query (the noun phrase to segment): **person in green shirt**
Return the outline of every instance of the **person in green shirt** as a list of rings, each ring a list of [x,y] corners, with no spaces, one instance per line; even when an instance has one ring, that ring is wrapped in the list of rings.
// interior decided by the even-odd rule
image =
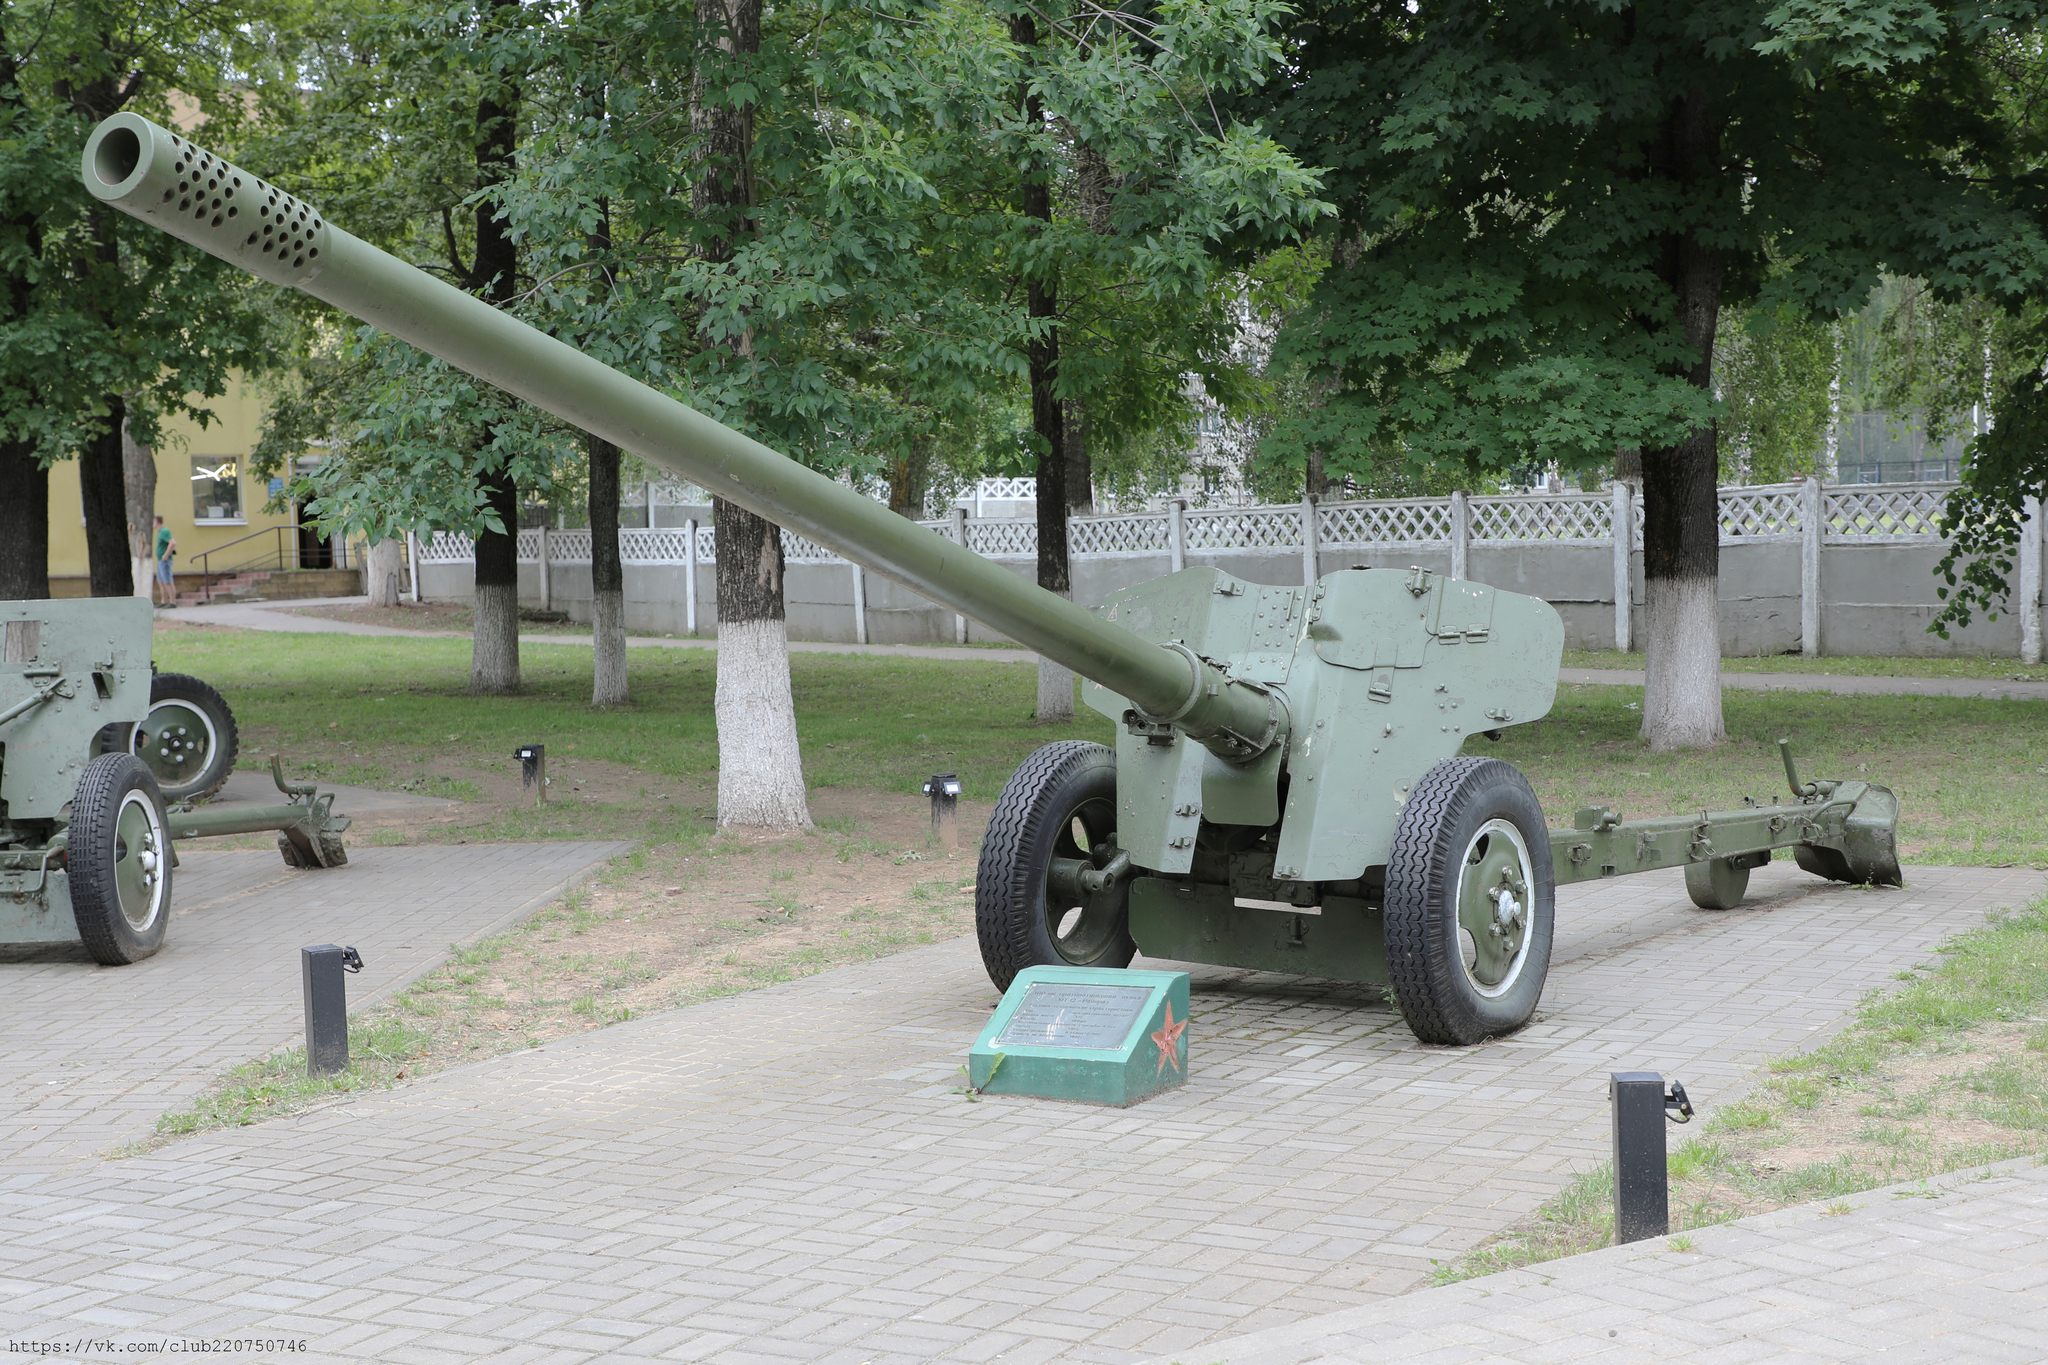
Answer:
[[[165,523],[162,514],[155,515],[155,586],[159,607],[175,607],[176,589],[172,565],[175,557],[177,542]]]

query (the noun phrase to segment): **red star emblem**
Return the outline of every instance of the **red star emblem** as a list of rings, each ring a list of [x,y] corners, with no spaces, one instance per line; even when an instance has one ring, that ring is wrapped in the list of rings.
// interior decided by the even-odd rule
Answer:
[[[1178,1057],[1178,1050],[1181,1038],[1188,1026],[1188,1020],[1175,1021],[1169,999],[1165,1008],[1164,1024],[1161,1029],[1152,1033],[1151,1037],[1159,1051],[1158,1074],[1162,1074],[1170,1060],[1178,1072],[1185,1074]]]

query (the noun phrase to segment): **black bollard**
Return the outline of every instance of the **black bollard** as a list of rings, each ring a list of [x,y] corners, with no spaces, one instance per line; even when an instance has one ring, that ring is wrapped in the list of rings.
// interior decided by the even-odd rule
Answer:
[[[521,764],[522,787],[535,792],[535,806],[546,804],[546,791],[548,784],[545,761],[545,745],[522,745],[515,753]]]
[[[340,1073],[348,1068],[349,1058],[344,972],[360,972],[363,963],[355,948],[326,944],[301,948],[308,1075],[316,1078]]]
[[[1669,1233],[1668,1182],[1665,1128],[1665,1084],[1660,1073],[1631,1071],[1610,1073],[1610,1093],[1613,1133],[1615,1244],[1620,1245]]]
[[[948,850],[958,847],[957,802],[965,787],[955,773],[934,774],[921,788],[931,799],[932,837]]]

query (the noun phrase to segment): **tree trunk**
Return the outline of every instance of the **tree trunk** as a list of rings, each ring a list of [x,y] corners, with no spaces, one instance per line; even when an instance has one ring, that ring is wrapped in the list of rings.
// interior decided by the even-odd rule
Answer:
[[[1072,597],[1068,531],[1068,455],[1064,405],[1058,393],[1060,341],[1058,279],[1041,272],[1024,279],[1028,317],[1041,328],[1026,346],[1036,455],[1037,580],[1040,587],[1062,596]],[[1045,146],[1047,134],[1041,101],[1028,84],[1017,91],[1022,122],[1039,149],[1021,174],[1019,209],[1037,234],[1049,228],[1053,219],[1051,191],[1052,172]],[[1072,673],[1052,661],[1040,658],[1036,720],[1043,723],[1072,719]],[[1034,19],[1027,13],[1010,20],[1010,38],[1022,47],[1035,48],[1039,41]]]
[[[154,521],[157,485],[157,471],[152,450],[134,441],[128,432],[128,423],[125,418],[121,428],[124,477],[124,497],[134,595],[151,598],[154,578]]]
[[[1671,447],[1642,449],[1646,682],[1641,733],[1655,752],[1709,746],[1726,737],[1719,679],[1720,641],[1718,595],[1717,428],[1710,422]],[[1672,294],[1676,317],[1661,326],[1678,326],[1694,363],[1675,373],[1705,392],[1712,392],[1712,359],[1724,273],[1724,254],[1687,231],[1665,237],[1657,273]],[[1705,90],[1695,87],[1673,105],[1647,158],[1647,171],[1684,189],[1704,176],[1718,176],[1718,142],[1725,117],[1714,111]]]
[[[621,453],[618,446],[593,434],[586,435],[588,509],[591,546],[593,661],[593,706],[624,705],[630,700],[623,601],[623,572],[619,535]],[[586,234],[586,249],[599,264],[599,278],[608,292],[615,286],[608,199],[599,197],[595,226]],[[605,118],[608,97],[603,84],[592,83],[581,88],[586,117]],[[587,15],[590,0],[584,0],[583,9]],[[651,492],[648,512],[652,524]]]
[[[479,483],[506,529],[503,533],[485,530],[478,536],[475,548],[472,676],[469,692],[477,696],[515,693],[520,686],[517,541],[518,503],[516,484],[508,470],[479,474]]]
[[[1072,398],[1063,403],[1063,436],[1065,451],[1065,498],[1071,516],[1091,516],[1095,510],[1092,495],[1092,465],[1088,441],[1087,403],[1082,399]]]
[[[810,827],[789,675],[780,529],[743,508],[714,497],[719,645],[715,707],[719,744],[718,822],[722,827],[790,830]],[[703,138],[699,178],[693,189],[693,207],[714,232],[701,251],[713,263],[730,262],[741,240],[753,233],[753,103],[728,101],[725,86],[743,74],[760,47],[762,0],[698,0],[698,19],[722,55],[704,59],[692,84],[692,126]],[[743,335],[728,361],[745,364],[751,341]]]
[[[1720,646],[1718,580],[1717,430],[1711,423],[1695,430],[1674,447],[1642,450],[1646,642],[1646,685],[1642,733],[1654,752],[1708,746],[1726,738],[1719,677]],[[1686,340],[1700,358],[1689,378],[1703,388],[1711,383],[1711,357],[1723,268],[1720,255],[1687,236],[1674,247]]]
[[[929,460],[925,438],[914,434],[906,438],[904,445],[889,465],[889,506],[891,511],[914,521],[923,519],[928,482]]]
[[[629,701],[623,602],[623,573],[619,540],[620,448],[595,435],[587,436],[589,517],[591,542],[594,665],[592,701],[597,706],[623,705]]]
[[[25,441],[0,441],[0,600],[39,600],[49,597],[49,478],[33,443]]]
[[[127,504],[122,450],[125,401],[120,393],[106,396],[110,409],[105,428],[79,451],[80,479],[92,596],[119,597],[135,595],[127,523]]]
[[[791,830],[810,827],[796,728],[788,658],[783,581],[784,562],[778,527],[745,509],[714,497],[719,648],[715,709],[719,743],[718,823],[724,827]]]
[[[395,608],[400,606],[404,542],[395,536],[375,542],[370,546],[366,557],[365,588],[369,606]]]
[[[471,694],[506,694],[520,687],[517,554],[518,502],[516,476],[509,468],[480,469],[477,482],[504,526],[502,533],[484,529],[476,539]],[[479,186],[487,189],[511,180],[516,172],[516,141],[522,91],[509,77],[478,98],[475,159]],[[516,294],[518,256],[495,196],[485,195],[475,206],[475,251],[467,282],[469,289],[500,308],[509,304]],[[520,0],[491,0],[493,26],[517,21]],[[480,445],[488,448],[493,433],[484,431]]]

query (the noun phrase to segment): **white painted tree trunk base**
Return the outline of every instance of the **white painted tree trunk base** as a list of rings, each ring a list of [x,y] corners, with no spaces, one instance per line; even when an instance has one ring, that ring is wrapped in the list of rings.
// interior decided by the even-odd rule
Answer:
[[[1653,752],[1709,747],[1726,738],[1721,695],[1718,583],[1711,578],[1677,580],[1660,578],[1645,581],[1646,686],[1641,733]]]
[[[1035,720],[1041,723],[1052,723],[1070,721],[1074,718],[1074,676],[1071,670],[1041,656],[1038,662],[1037,689]]]
[[[629,701],[629,693],[626,662],[627,652],[623,613],[623,591],[596,593],[593,599],[593,633],[594,655],[593,706],[623,705]]]
[[[371,545],[367,558],[364,583],[370,606],[396,608],[400,602],[403,571],[403,542],[395,538],[387,538]]]
[[[501,694],[515,692],[519,688],[518,599],[516,586],[503,584],[477,584],[474,597],[472,678],[469,691],[473,694]]]
[[[794,719],[785,621],[776,620],[720,623],[715,708],[719,747],[718,823],[721,827],[781,831],[811,828]]]

